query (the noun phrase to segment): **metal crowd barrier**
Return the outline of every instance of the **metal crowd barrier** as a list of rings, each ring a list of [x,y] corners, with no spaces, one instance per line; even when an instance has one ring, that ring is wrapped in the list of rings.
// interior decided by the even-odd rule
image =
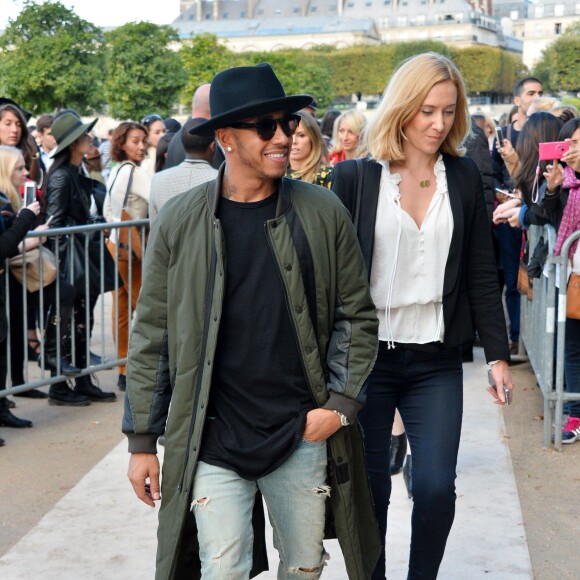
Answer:
[[[563,407],[566,401],[580,401],[580,393],[571,393],[564,390],[564,354],[565,348],[567,289],[568,276],[569,250],[571,246],[575,241],[580,239],[580,231],[576,231],[566,239],[563,245],[560,256],[553,256],[553,262],[560,265],[558,290],[557,327],[556,373],[555,398],[554,443],[556,449],[561,450],[562,446],[562,429]]]
[[[118,336],[118,300],[117,291],[123,283],[119,276],[118,261],[118,246],[115,247],[114,264],[114,284],[113,295],[103,292],[105,280],[104,263],[109,251],[106,245],[109,232],[135,226],[140,230],[142,248],[146,247],[146,233],[149,219],[112,223],[96,223],[91,225],[49,229],[41,232],[29,232],[27,238],[39,237],[48,239],[47,247],[55,254],[57,264],[62,265],[68,258],[66,282],[73,285],[76,275],[72,249],[76,238],[80,238],[83,244],[84,284],[84,296],[89,294],[91,281],[88,274],[92,255],[93,263],[97,264],[100,276],[98,283],[101,291],[94,307],[94,321],[99,320],[97,337],[92,331],[90,323],[90,311],[87,307],[85,321],[77,321],[73,312],[71,330],[80,322],[85,328],[86,364],[78,376],[90,374],[103,370],[111,369],[126,362],[126,358],[120,358],[117,345],[113,357],[106,355],[111,355],[112,325],[116,327],[116,336]],[[45,347],[43,338],[47,327],[49,315],[56,315],[56,320],[60,320],[61,314],[60,298],[63,275],[57,272],[55,295],[56,312],[47,313],[46,306],[45,288],[41,286],[38,292],[37,313],[37,333],[40,344],[40,362],[28,358],[28,304],[32,294],[26,291],[26,268],[23,266],[22,295],[22,318],[15,319],[11,309],[8,273],[9,265],[7,259],[5,265],[5,304],[8,326],[6,341],[0,348],[7,348],[7,386],[11,376],[11,327],[15,324],[22,325],[24,338],[23,351],[24,355],[23,366],[24,384],[12,385],[0,391],[0,398],[70,379],[60,372],[60,360],[64,354],[60,326],[56,327],[57,337],[56,359],[59,363],[55,375],[51,377],[51,371],[44,368]],[[126,285],[130,288],[132,284],[132,241],[128,235],[128,277]],[[70,360],[75,367],[79,358],[72,340],[70,352]],[[90,340],[101,345],[98,353],[92,352]],[[115,305],[115,321],[110,317],[113,304]],[[41,280],[43,273],[43,267],[41,259],[39,266]],[[129,299],[129,321],[132,315],[132,305]],[[66,244],[64,254],[60,247],[64,239]],[[21,259],[26,260],[26,251]],[[77,289],[80,284],[77,276]]]
[[[556,231],[551,225],[544,226],[531,226],[528,232],[529,245],[531,258],[541,236],[547,241],[549,250],[543,274],[538,278],[533,278],[533,300],[529,301],[524,295],[521,300],[520,337],[543,395],[544,403],[543,446],[547,448],[553,446],[560,451],[562,447],[562,429],[563,405],[568,400],[580,400],[580,395],[568,393],[564,390],[564,353],[566,314],[567,262],[568,249],[574,240],[580,238],[580,232],[576,232],[566,240],[562,249],[561,256],[554,256],[554,249],[556,241]]]

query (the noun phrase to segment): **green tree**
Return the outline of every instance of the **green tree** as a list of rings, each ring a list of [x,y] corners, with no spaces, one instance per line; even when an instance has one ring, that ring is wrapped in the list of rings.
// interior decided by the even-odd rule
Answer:
[[[309,94],[313,96],[319,107],[325,107],[334,97],[331,71],[324,65],[323,56],[314,51],[305,51],[297,49],[269,52],[248,52],[239,54],[236,66],[256,65],[265,61],[271,65],[282,84],[287,94]]]
[[[170,46],[178,41],[177,31],[166,25],[161,26],[148,22],[135,22],[126,24],[106,33],[106,69],[105,94],[110,114],[114,117],[125,119],[137,119],[148,113],[169,115],[186,80],[182,62],[179,54]]]
[[[0,38],[0,84],[3,94],[8,95],[23,106],[36,113],[44,113],[67,107],[74,108],[83,114],[100,109],[103,103],[102,80],[102,56],[100,50],[103,38],[100,29],[79,17],[60,2],[46,2],[39,4],[28,0],[17,18],[9,22],[5,32]]]
[[[536,76],[543,81],[544,89],[555,91],[580,91],[580,23],[576,23],[561,36],[544,50],[541,57],[534,70]]]
[[[487,46],[475,46],[462,49],[456,54],[455,61],[463,76],[469,93],[484,92],[495,90],[498,81],[500,77],[501,67],[501,49]]]
[[[186,81],[181,93],[180,102],[185,105],[189,105],[194,91],[201,85],[210,82],[217,73],[235,65],[236,57],[225,45],[219,43],[216,36],[207,33],[198,35],[191,39],[182,42],[182,46],[179,53],[181,57],[186,75]]]

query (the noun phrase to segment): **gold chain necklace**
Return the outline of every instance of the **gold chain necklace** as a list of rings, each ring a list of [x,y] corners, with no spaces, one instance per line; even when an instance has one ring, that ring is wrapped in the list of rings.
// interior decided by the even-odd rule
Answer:
[[[411,175],[419,184],[420,188],[425,189],[430,187],[431,185],[431,181],[430,179],[420,180],[418,179],[410,169],[411,168],[407,168],[407,170]]]

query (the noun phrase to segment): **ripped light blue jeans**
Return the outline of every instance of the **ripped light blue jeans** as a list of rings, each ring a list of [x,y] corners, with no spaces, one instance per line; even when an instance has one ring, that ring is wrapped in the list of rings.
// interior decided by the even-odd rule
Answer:
[[[192,508],[197,526],[203,580],[244,580],[249,578],[252,562],[253,533],[251,520],[256,489],[260,490],[265,500],[274,536],[274,545],[279,554],[278,580],[314,580],[320,578],[327,556],[323,544],[325,516],[325,503],[329,490],[326,480],[326,443],[314,443],[302,441],[287,461],[275,471],[256,481],[247,481],[231,470],[199,462],[197,466],[194,479]]]

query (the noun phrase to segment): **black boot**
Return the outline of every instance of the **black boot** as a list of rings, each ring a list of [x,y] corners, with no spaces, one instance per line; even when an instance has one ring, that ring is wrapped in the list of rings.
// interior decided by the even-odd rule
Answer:
[[[60,325],[60,331],[61,345],[67,342],[66,337],[69,330],[70,315],[66,316],[65,312],[60,318],[60,321],[56,315],[48,317],[48,323],[45,334],[44,363],[44,368],[56,372],[59,361],[58,355],[57,332],[57,325]],[[76,376],[82,371],[69,361],[67,356],[63,356],[63,351],[61,347],[60,366],[60,373],[66,376]],[[42,369],[42,357],[39,357],[39,365]]]
[[[391,438],[390,461],[390,474],[393,475],[398,474],[402,469],[407,450],[407,440],[406,433],[402,433],[401,435],[392,435]]]
[[[0,447],[5,445],[5,441],[4,440],[0,438]]]
[[[117,397],[115,393],[102,391],[98,386],[93,383],[91,375],[84,375],[75,379],[76,386],[75,387],[75,392],[89,397],[92,402],[112,402],[116,401]]]
[[[50,386],[49,391],[49,399],[48,401],[49,405],[60,406],[87,406],[91,404],[91,400],[88,396],[78,393],[71,389],[65,381],[61,381]]]
[[[33,426],[32,422],[24,419],[21,419],[13,415],[9,409],[5,398],[0,398],[0,426],[4,427],[17,428],[29,428]]]

